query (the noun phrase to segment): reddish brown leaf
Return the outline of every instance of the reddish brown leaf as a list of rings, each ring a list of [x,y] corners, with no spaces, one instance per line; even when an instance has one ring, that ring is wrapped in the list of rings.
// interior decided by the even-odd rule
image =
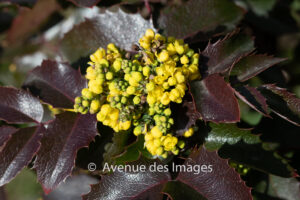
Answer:
[[[55,120],[47,124],[47,129],[45,134],[41,141],[42,145],[40,150],[37,155],[37,158],[35,162],[34,167],[36,169],[39,182],[41,183],[46,194],[47,194],[53,189],[62,181],[66,179],[70,175],[75,163],[75,158],[78,150],[83,147],[87,147],[97,134],[96,119],[94,115],[82,115],[70,112],[66,112],[59,115],[57,115]]]
[[[219,157],[216,151],[211,152],[206,150],[202,145],[199,150],[195,149],[187,159],[184,164],[187,167],[203,166],[206,165],[207,167],[206,172],[202,171],[198,174],[194,171],[190,172],[186,171],[181,171],[176,179],[188,185],[198,192],[206,198],[210,200],[230,199],[231,200],[252,200],[251,189],[246,186],[244,181],[241,179],[239,174],[232,168],[228,165],[228,161],[223,159]],[[208,172],[209,166],[211,166],[212,170],[211,172]]]
[[[86,56],[90,54],[100,47],[106,48],[107,44],[113,43],[119,47],[124,49],[131,50],[132,44],[137,43],[139,38],[142,36],[147,28],[154,28],[152,21],[148,21],[143,18],[140,14],[129,14],[122,11],[119,7],[115,7],[111,10],[106,10],[95,17],[91,19],[88,19],[84,22],[76,26],[70,31],[66,34],[61,43],[61,48],[62,52],[67,58],[71,62],[75,61],[82,57]]]
[[[42,65],[32,70],[28,75],[22,87],[29,88],[31,92],[45,102],[50,104],[55,107],[64,108],[73,108],[75,98],[81,95],[81,90],[87,86],[86,79],[83,78],[79,71],[77,71],[67,64],[49,60],[44,60]]]
[[[4,126],[0,127],[0,152],[1,150],[2,145],[4,145],[6,141],[8,141],[9,138],[11,138],[12,134],[16,132],[17,130],[16,128],[9,126]]]
[[[257,111],[266,116],[269,116],[268,111],[268,106],[266,102],[266,98],[256,89],[252,87],[248,86],[240,86],[235,88],[235,94],[244,102]]]
[[[59,9],[59,6],[55,0],[38,0],[38,1],[33,8],[33,9],[22,7],[20,8],[20,12],[19,14],[14,20],[10,29],[8,33],[8,42],[12,44],[21,41],[25,39],[39,27],[53,12]]]
[[[219,123],[224,122],[226,123],[231,122],[236,122],[240,120],[240,115],[238,103],[233,90],[229,84],[225,82],[221,76],[217,74],[213,74],[200,81],[195,81],[191,83],[191,89],[194,101],[196,105],[197,109],[200,113],[203,120],[207,121],[211,121]]]
[[[254,50],[254,44],[253,40],[249,36],[242,34],[236,34],[236,32],[227,35],[225,38],[214,43],[213,44],[209,43],[205,50],[201,54],[200,60],[202,67],[204,71],[204,74],[208,74],[208,75],[216,73],[222,73],[228,70],[242,57],[246,55]]]
[[[150,165],[154,166],[154,163],[150,163],[139,160],[128,164],[135,167],[134,169],[138,167],[144,166],[146,167],[145,172],[140,171],[142,170],[133,170],[125,172],[121,170],[117,170],[113,173],[109,175],[103,176],[99,184],[93,185],[89,194],[83,196],[83,200],[96,200],[94,199],[103,200],[114,200],[118,199],[127,200],[142,200],[140,199],[157,200],[162,199],[162,195],[161,191],[165,183],[172,179],[171,178],[169,172],[165,172],[151,169],[149,169]],[[163,165],[156,161],[156,165]]]
[[[77,6],[84,7],[92,7],[96,5],[96,4],[100,2],[100,0],[67,0],[73,3]]]
[[[44,111],[40,101],[29,93],[25,91],[9,87],[0,87],[0,119],[2,119],[8,122],[9,123],[22,123],[33,122],[40,123],[42,119]]]
[[[286,59],[280,58],[275,58],[271,56],[263,55],[251,55],[241,59],[233,68],[231,72],[231,75],[235,75],[239,81],[245,81],[253,77],[272,66],[281,62],[285,60]]]
[[[258,88],[260,92],[264,95],[267,100],[268,105],[274,113],[286,120],[298,126],[300,126],[300,99],[298,98],[293,94],[287,91],[287,89],[281,88],[274,85],[268,84],[270,85],[265,85]]]
[[[33,127],[20,129],[15,133],[12,136],[6,144],[0,153],[0,186],[1,186],[7,183],[17,175],[23,168],[29,164],[41,145],[40,140],[45,129],[42,125],[38,127]]]
[[[224,29],[232,29],[236,23],[238,23],[241,19],[243,14],[242,10],[233,3],[227,0],[191,0],[179,6],[167,6],[163,9],[158,22],[160,28],[164,30],[167,35],[182,38],[188,35],[194,34],[198,32],[210,33],[221,27],[221,31],[216,31],[219,32],[224,31]]]

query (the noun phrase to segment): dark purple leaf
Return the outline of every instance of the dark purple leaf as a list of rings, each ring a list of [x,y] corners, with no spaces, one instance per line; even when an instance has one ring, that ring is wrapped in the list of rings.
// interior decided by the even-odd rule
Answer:
[[[45,130],[44,126],[35,127],[25,128],[20,129],[15,133],[12,136],[6,144],[0,153],[0,186],[1,186],[7,183],[17,175],[23,168],[29,164],[40,147],[40,141]]]
[[[130,171],[125,172],[121,170],[117,170],[113,173],[109,175],[103,176],[99,184],[93,185],[90,193],[83,196],[83,200],[114,200],[118,199],[127,200],[141,200],[139,199],[157,200],[162,199],[162,195],[161,191],[163,187],[171,178],[169,172],[154,170],[149,168],[151,164],[153,168],[154,163],[145,162],[140,160],[130,163],[127,165],[135,166],[135,170],[138,167],[145,166],[146,168],[145,173],[140,170]],[[156,165],[163,165],[156,161]]]
[[[267,69],[272,66],[281,62],[285,60],[284,58],[275,58],[271,56],[263,55],[255,55],[255,54],[243,58],[234,66],[231,72],[231,75],[236,76],[239,81],[245,81],[253,77]]]
[[[99,1],[100,3],[100,0],[67,0],[73,3],[77,6],[84,7],[91,7],[95,6]]]
[[[39,97],[43,101],[50,104],[55,107],[64,108],[73,108],[74,100],[77,96],[81,96],[81,90],[87,86],[87,82],[80,73],[67,64],[49,60],[44,60],[42,65],[32,70],[28,75],[23,85],[24,88],[29,88],[34,95]]]
[[[211,121],[219,123],[224,122],[228,123],[231,122],[236,122],[240,120],[240,115],[238,103],[233,90],[229,84],[225,82],[221,76],[217,74],[213,74],[200,81],[195,81],[191,83],[191,89],[192,93],[197,109],[201,115],[202,119],[206,121]]]
[[[171,107],[173,111],[177,111],[172,113],[172,117],[174,120],[174,129],[176,130],[176,134],[182,136],[184,133],[186,131],[194,125],[195,125],[197,120],[201,117],[200,113],[197,111],[196,106],[193,101],[184,101],[183,104],[173,104]]]
[[[9,87],[0,87],[0,119],[2,119],[9,123],[22,123],[33,122],[40,123],[43,117],[43,108],[39,100],[26,91],[21,90]]]
[[[16,128],[9,126],[4,126],[0,127],[0,152],[1,150],[2,145],[3,145],[11,138],[12,134],[16,132],[17,130]]]
[[[36,169],[39,182],[42,184],[45,193],[48,194],[53,189],[62,181],[66,179],[70,175],[75,163],[75,158],[78,150],[83,147],[87,147],[97,134],[96,122],[96,117],[93,115],[82,115],[74,113],[69,112],[65,112],[56,116],[56,119],[48,124],[46,132],[41,141],[42,145],[40,150],[37,155],[37,158],[35,162],[34,167]]]
[[[28,37],[33,33],[38,30],[38,27],[54,12],[59,9],[59,7],[58,3],[54,0],[38,0],[37,2],[32,9],[25,7],[20,7],[19,14],[14,20],[8,32],[7,39],[10,44],[14,44],[20,42]]]
[[[198,175],[195,171],[191,172],[185,171],[180,172],[176,180],[184,183],[188,185],[198,192],[207,199],[212,200],[228,199],[233,200],[252,200],[251,189],[246,186],[244,181],[241,179],[239,174],[232,168],[228,165],[228,161],[223,159],[219,157],[216,151],[211,152],[206,150],[202,145],[199,150],[195,149],[191,154],[186,160],[184,164],[187,167],[193,167],[201,165],[202,166],[206,165],[208,169],[202,170]],[[209,167],[213,170],[210,172]]]
[[[167,6],[163,9],[158,21],[159,27],[164,30],[167,35],[182,38],[189,35],[193,35],[199,32],[205,33],[218,32],[224,31],[229,29],[233,29],[238,22],[242,19],[243,14],[242,10],[238,7],[232,2],[228,0],[191,0],[183,4],[171,7],[167,7]]]
[[[88,55],[92,53],[100,47],[106,48],[107,44],[113,43],[119,47],[124,49],[131,50],[132,44],[137,43],[139,38],[143,35],[147,28],[154,28],[152,21],[148,21],[143,18],[140,14],[129,14],[122,11],[119,7],[115,7],[110,10],[106,10],[95,17],[91,19],[88,19],[84,22],[76,26],[70,31],[64,37],[61,42],[61,49],[63,53],[67,58],[70,62],[74,62],[80,58]]]
[[[235,87],[235,93],[241,100],[247,104],[252,108],[264,115],[268,117],[269,115],[268,110],[268,106],[266,102],[266,99],[257,89],[250,86],[237,86],[239,87]]]
[[[270,85],[265,85],[258,88],[259,90],[262,94],[267,99],[267,103],[268,105],[274,113],[286,120],[298,126],[300,126],[300,99],[298,98],[293,94],[287,91],[286,89],[278,87],[274,85],[268,84]]]
[[[254,42],[251,37],[243,34],[238,34],[235,32],[227,35],[225,38],[214,43],[209,43],[205,50],[201,53],[200,62],[200,67],[203,74],[208,75],[216,73],[222,73],[227,71],[240,59],[254,50]]]

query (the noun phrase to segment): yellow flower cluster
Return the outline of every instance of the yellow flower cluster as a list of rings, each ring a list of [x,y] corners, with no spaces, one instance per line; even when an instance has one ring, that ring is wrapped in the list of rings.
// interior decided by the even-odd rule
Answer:
[[[184,148],[184,142],[171,134],[171,129],[174,121],[171,116],[172,112],[170,108],[170,102],[181,103],[187,88],[187,82],[199,78],[200,74],[198,70],[198,66],[199,54],[194,52],[183,40],[177,40],[171,36],[167,38],[148,29],[143,37],[139,40],[140,50],[136,53],[131,55],[119,49],[113,44],[109,44],[106,50],[101,48],[91,55],[89,65],[86,72],[86,77],[88,80],[88,88],[82,89],[82,96],[76,98],[74,107],[75,111],[85,114],[89,112],[92,114],[97,114],[97,120],[112,128],[117,132],[130,129],[133,125],[133,133],[137,136],[144,133],[145,141],[145,146],[152,155],[166,158],[170,152],[177,155],[180,149]],[[188,138],[194,134],[192,127],[183,135]]]

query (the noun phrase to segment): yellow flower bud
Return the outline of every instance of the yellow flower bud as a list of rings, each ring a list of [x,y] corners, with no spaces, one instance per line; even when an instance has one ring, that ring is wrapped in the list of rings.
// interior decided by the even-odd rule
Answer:
[[[139,72],[133,71],[135,72],[131,72],[131,76],[136,82],[140,82],[142,79],[143,78],[141,73]]]
[[[168,84],[171,86],[177,85],[175,84],[177,83],[176,78],[172,77],[171,77],[168,79]]]
[[[160,130],[158,126],[154,126],[151,130],[151,133],[154,138],[160,138],[162,136],[162,132]]]
[[[152,39],[153,37],[154,39],[155,34],[153,30],[151,29],[147,29],[145,35],[147,37]]]
[[[158,156],[162,155],[164,151],[162,147],[158,147],[155,152],[156,155]]]
[[[190,128],[182,135],[187,138],[192,136],[194,133],[194,129],[192,128]]]
[[[115,60],[113,64],[113,68],[115,71],[116,72],[120,71],[122,63],[121,64],[121,60]]]
[[[149,66],[145,66],[144,68],[143,66],[143,74],[145,77],[149,77],[150,73],[150,69],[151,70]]]
[[[164,50],[158,55],[158,59],[160,62],[164,62],[168,60],[169,58],[169,53],[165,50]]]
[[[150,95],[147,96],[147,103],[148,101],[149,105],[153,105],[156,101],[156,98],[154,96]]]
[[[146,88],[147,92],[153,91],[155,89],[155,85],[152,81],[146,84]]]
[[[99,110],[100,106],[100,101],[98,100],[92,100],[91,105],[91,109],[96,112]]]
[[[133,86],[129,86],[126,90],[126,92],[130,95],[134,94],[136,92],[136,88]]]
[[[142,134],[142,127],[140,126],[138,126],[134,128],[134,132],[133,130],[134,135],[138,136],[138,135]]]
[[[184,65],[189,63],[189,60],[187,56],[185,55],[181,57],[180,60],[181,64],[183,64]]]

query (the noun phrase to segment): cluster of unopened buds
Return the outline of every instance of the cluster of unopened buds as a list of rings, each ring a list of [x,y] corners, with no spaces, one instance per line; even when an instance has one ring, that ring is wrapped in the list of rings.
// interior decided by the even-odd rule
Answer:
[[[167,38],[157,33],[150,29],[148,29],[143,37],[139,41],[139,50],[135,53],[129,56],[128,53],[120,49],[113,44],[109,44],[106,50],[101,48],[91,55],[89,65],[86,72],[86,77],[88,80],[88,88],[82,89],[82,96],[76,98],[74,107],[75,111],[84,114],[88,113],[97,114],[97,120],[110,127],[116,132],[128,130],[132,127],[133,133],[137,136],[143,134],[145,139],[145,148],[154,156],[158,156],[165,159],[171,151],[176,156],[185,145],[184,141],[180,140],[172,134],[171,130],[174,123],[170,107],[170,103],[181,103],[187,89],[187,82],[201,77],[198,68],[199,54],[194,52],[183,40],[178,40],[172,37]],[[184,133],[183,137],[189,137],[193,135],[195,129],[191,128]]]

